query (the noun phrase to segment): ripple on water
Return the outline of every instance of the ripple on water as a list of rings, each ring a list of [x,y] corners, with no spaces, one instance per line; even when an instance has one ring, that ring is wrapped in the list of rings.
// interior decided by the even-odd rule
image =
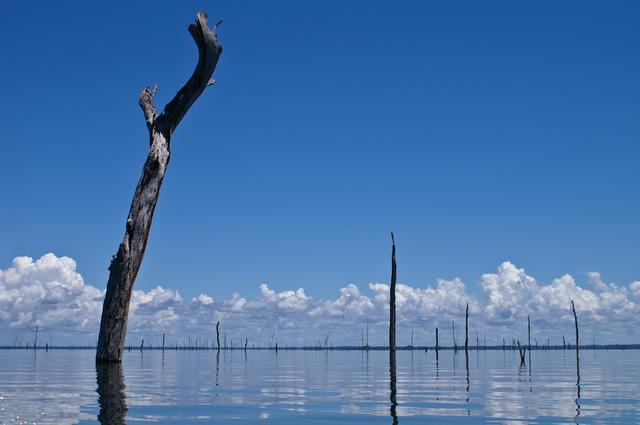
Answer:
[[[579,382],[572,352],[552,351],[532,352],[532,369],[520,367],[518,353],[511,351],[471,351],[467,362],[464,352],[441,351],[437,363],[433,352],[398,351],[394,386],[390,383],[389,353],[381,351],[359,352],[279,351],[222,352],[218,357],[214,351],[155,351],[126,353],[121,370],[102,370],[100,388],[92,351],[54,351],[44,352],[0,350],[0,424],[28,423],[47,424],[108,423],[202,423],[231,421],[244,424],[255,423],[389,423],[393,412],[402,423],[423,423],[428,416],[430,423],[502,423],[506,424],[543,423],[600,423],[615,424],[640,423],[640,403],[637,396],[640,389],[640,353],[636,351],[603,351],[582,353]],[[392,387],[397,405],[392,403]]]

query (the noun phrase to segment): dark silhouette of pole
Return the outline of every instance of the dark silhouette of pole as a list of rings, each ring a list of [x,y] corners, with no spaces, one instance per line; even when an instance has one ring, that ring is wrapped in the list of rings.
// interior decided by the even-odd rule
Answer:
[[[435,333],[435,344],[436,360],[438,360],[439,350],[439,338],[438,329],[436,326]]]
[[[452,334],[454,350],[454,353],[457,353],[458,349],[457,344],[457,342],[455,338],[455,321],[452,320]]]
[[[217,347],[217,351],[219,352],[221,348],[220,345],[220,321],[217,321],[216,328],[216,335]]]
[[[574,302],[575,301],[571,300],[571,307],[574,318],[575,327],[576,355],[576,356],[578,367],[579,369],[579,332],[578,321]]]
[[[395,352],[396,348],[396,296],[395,292],[396,288],[396,263],[395,252],[396,254],[395,241],[393,233],[391,231],[392,247],[392,263],[391,265],[392,269],[391,273],[390,292],[390,314],[389,337],[389,350]]]
[[[369,350],[369,327],[367,322],[366,327],[366,350]]]
[[[527,318],[528,322],[528,350],[529,364],[529,368],[531,368],[531,332],[530,317],[528,314]]]
[[[469,307],[467,302],[466,306],[465,319],[465,354],[468,354],[468,331],[469,311]]]

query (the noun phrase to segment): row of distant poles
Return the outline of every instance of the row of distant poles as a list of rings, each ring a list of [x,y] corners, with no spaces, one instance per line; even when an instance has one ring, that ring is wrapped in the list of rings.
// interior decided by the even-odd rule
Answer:
[[[392,246],[391,259],[391,272],[389,302],[389,350],[394,353],[397,349],[396,340],[396,293],[397,271],[395,238],[393,233],[391,233]],[[530,316],[527,316],[527,346],[522,346],[519,339],[514,340],[511,345],[512,350],[517,347],[519,353],[521,365],[525,365],[525,357],[528,350],[528,361],[531,363],[531,323]],[[579,329],[577,316],[574,301],[570,300],[575,327],[575,345],[576,357],[579,362]],[[469,347],[469,305],[467,302],[465,312],[465,342],[464,347],[465,353],[468,353]],[[221,322],[217,320],[216,327],[216,343],[217,351],[221,351]],[[441,347],[439,343],[439,330],[437,326],[435,329],[435,344],[434,348],[437,357]],[[273,349],[278,352],[278,343],[273,336],[269,341],[268,349]],[[36,325],[33,348],[34,350],[38,348],[37,342],[38,338],[39,327]],[[455,325],[452,321],[453,339],[453,347],[454,351],[458,352],[458,347],[455,341]],[[242,348],[246,351],[249,347],[249,343],[248,338],[245,338],[243,346],[237,348]],[[199,348],[200,346],[197,341],[193,346],[190,341],[186,348]],[[161,349],[165,351],[165,335],[163,333]],[[367,328],[367,343],[365,347],[364,342],[364,334],[363,337],[363,348],[368,349],[368,325]],[[144,339],[142,339],[139,349],[144,351]],[[325,340],[324,349],[328,348],[328,336]],[[223,340],[225,340],[224,349],[227,350],[226,337],[226,333]],[[43,348],[48,351],[50,345],[47,343]],[[503,338],[503,350],[507,348]],[[564,336],[563,337],[563,348],[566,347]],[[131,351],[132,346],[128,346],[128,351]],[[413,349],[413,333],[411,344]],[[232,349],[236,348],[232,343]]]
[[[396,288],[397,272],[395,239],[392,231],[391,236],[392,243],[390,291],[389,300],[389,360],[390,382],[390,415],[392,416],[394,425],[398,424],[397,407],[397,383],[396,360]],[[580,395],[579,332],[577,316],[573,300],[571,300],[571,309],[573,314],[575,327],[575,341],[578,394],[578,399]],[[531,367],[531,328],[530,317],[527,316],[528,343],[526,347],[522,347],[519,340],[517,340],[517,345],[519,353],[521,367],[525,365],[525,356],[527,349],[529,353],[529,367]],[[467,386],[468,384],[468,361],[469,339],[468,331],[469,327],[469,306],[467,302],[465,312],[465,357],[467,368]],[[439,346],[438,327],[435,331],[436,344],[435,342],[436,364],[437,364],[439,352]],[[454,334],[454,352],[457,352],[457,347]],[[503,341],[503,351],[505,348],[504,339]],[[564,346],[564,336],[563,338],[563,348]]]
[[[389,304],[389,349],[391,353],[395,353],[396,349],[396,290],[397,272],[396,253],[395,238],[393,232],[391,234],[392,245],[391,258],[391,270]],[[513,345],[517,345],[520,357],[520,361],[521,365],[525,365],[525,357],[527,350],[529,353],[529,363],[531,363],[531,325],[530,316],[527,316],[527,335],[528,339],[526,347],[521,345],[518,338]],[[574,301],[570,300],[572,314],[573,314],[575,329],[575,346],[577,365],[579,370],[579,326]],[[469,346],[469,305],[467,302],[465,312],[465,354],[468,354]],[[436,356],[438,356],[439,346],[439,340],[438,329],[436,326],[435,333],[435,348]],[[458,350],[454,335],[454,351]],[[565,346],[565,340],[563,335],[563,349]],[[505,349],[505,344],[503,338],[503,349]]]

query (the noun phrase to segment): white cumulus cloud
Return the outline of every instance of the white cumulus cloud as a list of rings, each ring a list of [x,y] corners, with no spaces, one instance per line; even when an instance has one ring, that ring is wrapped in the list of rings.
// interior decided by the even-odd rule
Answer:
[[[461,336],[465,305],[469,305],[472,328],[491,344],[522,333],[526,317],[531,315],[535,337],[556,339],[571,333],[572,319],[569,308],[572,299],[575,303],[585,333],[599,336],[599,342],[627,342],[638,337],[638,306],[636,297],[640,297],[640,280],[625,286],[605,282],[598,272],[586,273],[587,287],[579,285],[573,276],[566,274],[546,284],[541,283],[511,262],[499,264],[496,272],[482,275],[478,286],[471,291],[460,278],[438,279],[435,285],[414,286],[400,282],[396,289],[399,345],[408,343],[410,333],[415,331],[416,344],[432,343],[434,327],[441,327],[441,341],[446,344],[451,338],[451,325],[454,320]],[[258,286],[257,297],[247,297],[237,293],[226,299],[217,300],[204,292],[185,300],[177,290],[160,286],[146,291],[134,290],[130,311],[128,343],[137,344],[140,338],[145,338],[145,344],[160,340],[166,333],[169,345],[189,338],[210,343],[215,339],[216,322],[221,321],[223,334],[236,344],[248,337],[251,343],[265,344],[274,338],[282,344],[316,344],[328,339],[331,344],[359,344],[366,325],[369,330],[371,344],[385,344],[387,335],[389,290],[388,283],[372,283],[362,288],[351,282],[339,290],[334,298],[322,299],[309,296],[304,288],[277,291],[264,284]],[[31,257],[16,257],[8,268],[0,270],[0,328],[3,336],[0,344],[12,343],[14,337],[27,337],[37,325],[43,334],[54,336],[54,342],[71,344],[96,340],[105,291],[84,282],[74,259],[46,254],[34,261]]]

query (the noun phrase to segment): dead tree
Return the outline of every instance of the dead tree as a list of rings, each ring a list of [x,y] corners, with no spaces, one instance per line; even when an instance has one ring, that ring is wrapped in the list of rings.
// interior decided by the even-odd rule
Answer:
[[[525,358],[526,348],[522,348],[520,344],[519,340],[517,340],[517,347],[519,352],[520,360],[520,365],[523,366],[525,365]]]
[[[466,306],[465,319],[465,354],[468,354],[468,331],[469,311],[469,307],[467,302]]]
[[[571,300],[571,307],[574,319],[575,327],[575,332],[576,338],[575,336],[576,346],[576,354],[577,364],[579,364],[579,330],[577,316],[575,307],[574,302],[575,301]]]
[[[150,146],[147,158],[131,204],[123,240],[109,267],[110,273],[103,308],[96,357],[97,362],[120,362],[125,341],[130,301],[136,279],[145,251],[154,212],[170,157],[171,139],[174,131],[191,106],[212,82],[211,78],[223,49],[216,36],[220,22],[210,29],[208,25],[208,18],[206,12],[199,12],[194,23],[188,29],[196,44],[199,52],[198,62],[191,77],[159,115],[153,101],[157,88],[146,87],[140,94],[139,104],[143,111],[149,132]]]
[[[529,367],[531,367],[531,332],[530,317],[528,314],[527,318],[528,322],[528,351],[529,363]]]
[[[528,326],[528,349],[531,350],[531,331],[530,320],[530,316],[527,316]]]
[[[369,331],[368,322],[366,325],[366,349],[368,352],[369,348]]]
[[[455,336],[455,323],[453,319],[452,321],[452,335],[453,343],[454,353],[457,353],[458,349],[457,342]]]
[[[389,336],[389,347],[390,351],[395,352],[396,348],[396,278],[396,263],[395,252],[396,252],[394,236],[392,231],[391,235],[392,243],[392,263],[391,265],[392,269],[391,273],[390,290],[390,313]]]
[[[479,338],[477,328],[475,329],[476,337],[476,350],[479,351]],[[486,346],[486,343],[485,344]]]
[[[220,346],[220,321],[217,321],[216,326],[216,335],[217,347],[217,351],[219,352],[221,347]]]

